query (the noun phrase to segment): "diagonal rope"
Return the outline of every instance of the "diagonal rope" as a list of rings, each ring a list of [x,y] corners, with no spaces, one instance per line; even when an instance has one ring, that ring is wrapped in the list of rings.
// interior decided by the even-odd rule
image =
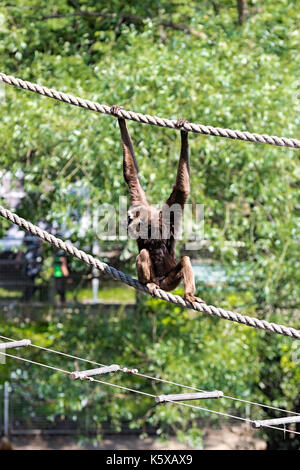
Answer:
[[[65,242],[46,231],[41,229],[37,226],[22,218],[1,206],[0,207],[0,215],[6,219],[45,241],[58,248],[105,273],[115,280],[118,280],[144,293],[151,294],[148,288],[137,280],[132,278],[128,275],[110,266],[82,250],[77,249],[74,245]],[[179,296],[158,288],[154,290],[153,296],[160,299],[213,316],[221,318],[266,331],[279,334],[300,340],[300,330],[251,317],[243,315],[202,303],[192,303]]]
[[[218,411],[213,410],[195,405],[189,404],[182,402],[178,401],[174,401],[170,399],[166,399],[166,402],[190,408],[208,412],[209,413],[242,421],[252,424],[254,420]],[[34,361],[18,356],[6,353],[0,352],[0,355],[6,356],[15,359],[35,365],[46,368],[51,369],[64,374],[70,375],[73,374],[69,371]],[[92,382],[98,383],[116,388],[138,394],[151,397],[152,398],[156,398],[156,395],[145,392],[138,390],[126,387],[116,384],[96,379],[93,379]],[[278,430],[282,432],[287,432],[300,435],[300,433],[296,431],[284,428],[281,428],[269,425],[262,424],[263,427],[266,427],[274,430]]]
[[[140,372],[136,369],[131,369],[132,373],[137,376],[148,379],[171,385],[177,386],[181,388],[200,392],[204,392],[208,390],[201,389],[191,386],[186,385],[165,379],[148,375]],[[232,397],[227,395],[223,395],[220,399],[224,398],[245,403],[253,405],[264,408],[267,408],[286,413],[295,415],[300,416],[300,413],[288,410],[273,406],[251,401],[244,399]],[[85,362],[91,363],[95,365],[104,366],[108,365],[89,360],[63,352],[44,347],[32,343],[28,346],[49,352]],[[8,337],[0,335],[0,338],[5,340],[16,341],[15,339]],[[121,372],[125,371],[121,368]],[[126,371],[129,370],[125,367]]]
[[[141,113],[137,113],[129,110],[122,109],[117,112],[119,117],[141,123],[164,127],[196,133],[213,136],[239,140],[278,146],[296,148],[300,148],[300,139],[272,136],[265,134],[251,133],[247,131],[233,130],[224,128],[209,126],[187,122],[180,128],[176,127],[177,121]],[[117,117],[112,111],[110,106],[105,105],[69,94],[52,89],[2,73],[0,73],[0,82],[1,82],[51,98],[76,106],[80,107],[100,113]]]

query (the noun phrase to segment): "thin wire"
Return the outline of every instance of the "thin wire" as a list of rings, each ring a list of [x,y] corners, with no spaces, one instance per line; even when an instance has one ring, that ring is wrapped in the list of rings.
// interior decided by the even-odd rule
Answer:
[[[247,418],[240,417],[233,415],[216,411],[201,407],[194,405],[188,404],[186,403],[169,400],[166,399],[166,402],[169,402],[182,405],[188,407],[202,410],[203,411],[207,411],[211,413],[213,413],[226,417],[228,417],[244,421],[244,422],[253,423],[254,421]],[[275,429],[284,432],[284,429],[282,428],[277,427],[268,425],[261,424],[262,427],[267,427],[271,429]],[[300,432],[295,431],[291,430],[287,430],[285,431],[300,435]]]
[[[77,356],[72,355],[62,352],[58,351],[48,348],[44,347],[34,344],[30,344],[30,346],[35,348],[43,350],[68,357],[78,360],[96,365],[103,366],[105,366],[105,364],[103,364],[90,360],[85,359]],[[10,338],[0,335],[0,338],[8,340],[15,341],[11,338]]]
[[[36,348],[50,352],[68,357],[78,360],[96,365],[103,366],[105,366],[105,364],[103,364],[90,360],[85,359],[72,355],[68,354],[58,351],[54,350],[44,347],[39,346],[34,344],[31,344],[32,347]]]
[[[244,421],[244,422],[253,423],[254,421],[247,418],[240,417],[233,415],[225,413],[212,410],[194,405],[188,404],[186,403],[169,400],[166,399],[166,402],[176,403],[187,407],[192,408],[199,409],[203,411],[207,411],[213,413],[226,417],[228,417]],[[261,426],[279,430],[284,431],[284,429],[283,428],[279,428],[274,426],[266,425],[261,424]],[[293,431],[291,430],[286,430],[289,432],[300,435],[300,432]]]
[[[0,352],[0,354],[6,356],[36,365],[47,368],[52,369],[56,371],[70,375],[72,374],[72,372],[62,369],[51,366],[24,358],[6,353]],[[157,397],[156,396],[156,395],[151,394],[133,389],[119,385],[113,384],[109,382],[102,381],[94,379],[91,381],[96,382],[98,382],[110,386],[136,393],[149,396],[153,398]]]
[[[69,374],[71,375],[71,372],[52,366],[51,366],[41,363],[27,359],[17,356],[12,355],[7,353],[0,352],[0,354],[6,356],[16,359],[26,362],[43,367],[45,367],[53,370],[58,371],[62,373]]]
[[[245,403],[255,405],[261,407],[296,415],[300,417],[300,413],[295,412],[272,406],[239,398],[232,397],[227,395],[223,395],[225,396],[219,398],[224,398],[236,401],[244,402]],[[205,390],[190,386],[171,381],[164,379],[148,375],[138,372],[134,372],[134,375],[153,380],[177,386],[186,389],[191,389],[189,390],[204,392]],[[88,360],[62,352],[32,344],[30,346],[57,354],[72,358],[97,365],[106,366],[106,364],[102,364],[94,361]],[[0,335],[0,338],[15,341],[14,339],[10,338]]]
[[[251,424],[254,421],[247,418],[240,417],[233,415],[225,413],[194,405],[188,404],[183,402],[179,402],[167,399],[166,401],[174,404],[183,406],[215,414],[222,416],[240,420]],[[72,374],[71,372],[44,364],[33,361],[17,356],[12,355],[7,353],[0,352],[0,354],[16,359],[36,365],[47,368],[52,369],[56,371],[70,375]],[[97,379],[93,379],[93,382],[99,383],[128,391],[135,393],[144,395],[148,396],[152,398],[156,398],[156,395],[140,391],[119,385],[103,381]],[[285,430],[281,428],[276,427],[267,425],[262,425],[263,427],[267,427],[271,429],[279,430],[282,432],[289,432],[295,434],[300,434],[300,433],[292,430]]]
[[[224,398],[236,401],[239,401],[258,406],[273,409],[275,410],[293,414],[298,415],[300,416],[300,413],[283,409],[269,405],[263,404],[257,402],[249,401],[245,399],[237,398],[226,395],[223,395],[225,396],[219,398]],[[185,388],[196,391],[204,392],[205,390],[194,387],[181,384],[163,379],[149,376],[139,372],[134,374],[143,377],[170,384],[184,388]]]
[[[237,398],[225,395],[221,398],[231,399],[230,400],[245,402],[245,403],[254,405],[271,409],[284,412],[286,413],[293,414],[299,416],[300,416],[300,413],[283,409],[269,405],[267,405],[256,402],[251,401],[244,399]]]

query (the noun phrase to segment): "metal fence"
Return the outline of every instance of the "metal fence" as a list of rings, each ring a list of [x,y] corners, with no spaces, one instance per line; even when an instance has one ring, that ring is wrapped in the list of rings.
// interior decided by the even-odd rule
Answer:
[[[121,432],[117,432],[107,423],[101,423],[101,427],[97,427],[90,414],[94,412],[90,409],[82,410],[77,414],[72,411],[72,419],[58,414],[53,420],[48,419],[47,407],[47,403],[42,401],[38,401],[29,395],[24,395],[17,384],[6,382],[0,387],[0,436],[4,436],[8,437],[15,436],[45,435],[54,436],[70,436],[74,435],[83,436],[110,435],[122,434],[123,435],[138,435],[141,430],[130,429],[129,423],[123,422],[121,428]],[[142,429],[150,435],[155,435],[155,429],[149,426]]]
[[[88,409],[76,417],[76,413],[72,413],[72,419],[57,415],[54,420],[49,420],[47,416],[47,403],[35,399],[31,396],[22,392],[19,388],[6,381],[0,389],[0,434],[8,437],[16,435],[53,434],[51,435],[97,434],[97,429],[90,422]]]

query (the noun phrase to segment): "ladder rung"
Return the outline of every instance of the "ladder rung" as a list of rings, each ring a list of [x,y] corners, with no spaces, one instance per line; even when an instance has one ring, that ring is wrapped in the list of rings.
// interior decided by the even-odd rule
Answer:
[[[72,372],[71,377],[73,380],[80,379],[85,379],[86,377],[90,377],[92,376],[105,374],[111,372],[115,372],[120,370],[120,366],[115,364],[109,366],[105,366],[98,368],[82,371],[78,371]]]
[[[24,339],[24,340],[8,342],[4,343],[0,343],[0,350],[5,350],[7,349],[21,347],[25,346],[29,346],[31,345],[31,341],[27,339]]]
[[[266,420],[262,420],[254,421],[252,423],[252,427],[255,428],[259,428],[265,426],[279,425],[282,424],[296,423],[300,422],[300,416],[289,416],[289,417]]]
[[[171,401],[180,401],[195,400],[209,398],[219,398],[224,396],[222,391],[219,391],[215,390],[217,391],[208,392],[204,392],[185,394],[179,394],[161,395],[156,397],[155,400],[157,403],[161,403]]]

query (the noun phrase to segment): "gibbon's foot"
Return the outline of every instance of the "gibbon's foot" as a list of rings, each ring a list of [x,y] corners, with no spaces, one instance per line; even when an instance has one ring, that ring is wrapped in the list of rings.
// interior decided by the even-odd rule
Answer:
[[[175,125],[177,128],[181,128],[185,125],[184,124],[188,122],[187,120],[182,119],[178,119],[175,124]]]
[[[123,106],[114,105],[112,106],[111,106],[110,110],[112,114],[118,117],[118,112],[123,109],[124,109]]]
[[[187,294],[189,293],[185,294],[184,295],[185,300],[190,302],[192,303],[196,302],[201,303],[205,303],[206,305],[206,302],[200,298],[195,296],[191,294]]]
[[[160,288],[159,287],[157,284],[153,283],[147,283],[146,285],[149,290],[151,295],[154,295],[154,291],[156,288]]]

